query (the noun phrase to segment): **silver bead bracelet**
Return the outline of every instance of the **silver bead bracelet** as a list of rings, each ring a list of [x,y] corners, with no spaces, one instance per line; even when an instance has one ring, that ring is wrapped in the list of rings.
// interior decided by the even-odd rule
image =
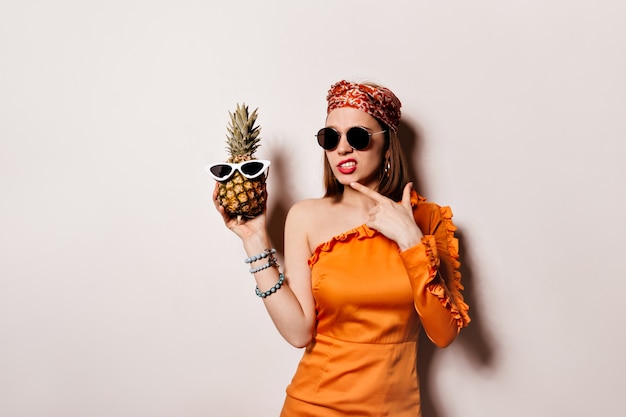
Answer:
[[[262,253],[249,257],[244,260],[245,263],[249,264],[254,262],[265,258],[276,253],[276,249],[272,248],[270,249],[265,249]]]
[[[274,266],[278,266],[278,263],[276,258],[272,256],[267,263],[258,267],[249,269],[249,272],[252,274],[256,273],[271,267]]]
[[[283,273],[279,273],[279,279],[277,283],[268,290],[264,292],[261,292],[258,287],[258,285],[256,286],[255,291],[256,295],[262,298],[265,298],[271,295],[281,288],[284,282],[284,275]]]

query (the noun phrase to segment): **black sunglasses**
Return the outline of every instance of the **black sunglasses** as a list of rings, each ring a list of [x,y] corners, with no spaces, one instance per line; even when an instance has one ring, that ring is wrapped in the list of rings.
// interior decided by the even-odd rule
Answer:
[[[217,181],[224,181],[230,178],[234,173],[237,170],[243,174],[246,178],[251,179],[257,178],[265,172],[270,165],[270,160],[251,160],[240,163],[219,163],[210,165],[205,167],[206,171]]]
[[[384,130],[377,132],[370,132],[366,129],[362,127],[351,127],[346,133],[346,137],[349,145],[356,150],[362,150],[367,148],[369,144],[372,135],[387,132]],[[325,127],[320,129],[316,135],[317,139],[319,145],[326,150],[333,150],[338,146],[341,134],[331,127]]]

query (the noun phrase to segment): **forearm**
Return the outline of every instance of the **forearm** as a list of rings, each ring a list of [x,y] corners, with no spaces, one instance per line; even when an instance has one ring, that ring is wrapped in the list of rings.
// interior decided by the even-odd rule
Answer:
[[[427,335],[438,347],[447,347],[456,337],[460,328],[458,319],[452,310],[452,305],[443,283],[438,281],[437,273],[438,261],[434,237],[425,235],[421,243],[405,251],[401,252],[401,256],[407,270],[413,293],[415,307]]]
[[[310,342],[313,332],[314,320],[305,313],[300,302],[289,285],[289,280],[287,276],[279,289],[265,297],[261,297],[268,312],[279,333],[292,345],[298,347],[304,347]],[[273,266],[261,270],[252,274],[259,290],[262,293],[277,285],[280,278],[279,267]],[[244,240],[244,249],[249,257],[262,253],[271,246],[267,237],[251,237]],[[262,267],[268,263],[268,257],[249,263],[251,269]]]

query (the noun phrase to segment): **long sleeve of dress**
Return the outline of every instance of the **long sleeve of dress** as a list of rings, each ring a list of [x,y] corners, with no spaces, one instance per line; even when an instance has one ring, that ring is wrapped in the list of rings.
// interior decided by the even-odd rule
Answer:
[[[449,207],[440,207],[433,203],[425,202],[423,198],[415,196],[414,215],[416,222],[424,234],[420,244],[400,253],[409,277],[414,297],[414,303],[428,337],[438,346],[445,347],[453,341],[460,330],[469,324],[468,305],[463,301],[458,247],[458,240],[453,236],[456,228],[452,222],[452,212]]]

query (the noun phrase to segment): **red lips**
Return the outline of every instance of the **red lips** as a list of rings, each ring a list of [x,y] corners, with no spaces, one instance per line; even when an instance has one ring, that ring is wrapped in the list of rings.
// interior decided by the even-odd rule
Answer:
[[[337,164],[337,168],[339,172],[345,175],[348,175],[356,171],[357,165],[356,160],[354,159],[347,159],[342,161]]]

